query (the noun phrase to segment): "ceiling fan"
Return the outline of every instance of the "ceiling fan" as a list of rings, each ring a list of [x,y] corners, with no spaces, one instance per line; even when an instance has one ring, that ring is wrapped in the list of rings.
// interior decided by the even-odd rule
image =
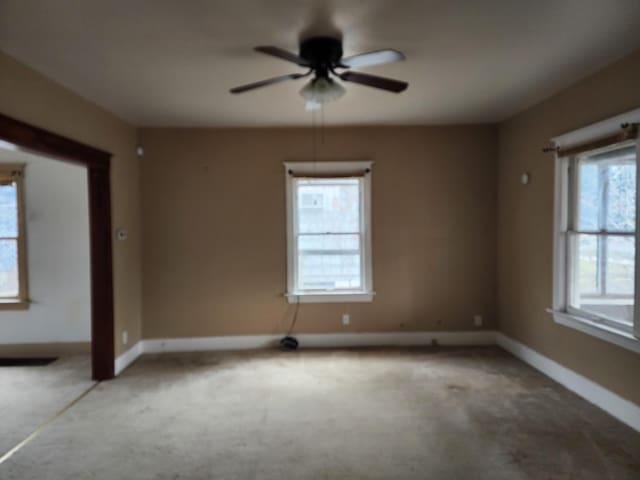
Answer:
[[[307,107],[311,109],[317,108],[325,103],[338,99],[345,93],[344,89],[333,77],[346,82],[351,82],[395,93],[400,93],[408,87],[408,83],[401,81],[349,70],[354,67],[364,67],[394,62],[406,59],[404,54],[396,50],[390,49],[379,50],[343,58],[342,43],[340,39],[329,37],[311,37],[301,42],[299,55],[290,52],[274,46],[261,46],[255,47],[256,51],[282,59],[309,69],[304,73],[292,73],[232,88],[229,92],[236,94],[290,80],[295,80],[309,76],[313,74],[314,78],[301,89],[300,93],[307,101]]]

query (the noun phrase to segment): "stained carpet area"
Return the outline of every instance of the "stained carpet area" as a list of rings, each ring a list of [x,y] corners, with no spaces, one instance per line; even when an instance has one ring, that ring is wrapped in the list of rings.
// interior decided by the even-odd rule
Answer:
[[[280,352],[239,352],[144,356],[115,381],[103,382],[0,467],[1,479],[252,479],[439,479],[637,480],[640,469],[640,435],[496,347],[455,349],[386,349]]]
[[[44,366],[0,366],[0,457],[28,436],[43,423],[52,417],[94,384],[91,378],[90,354],[59,357],[56,361]]]

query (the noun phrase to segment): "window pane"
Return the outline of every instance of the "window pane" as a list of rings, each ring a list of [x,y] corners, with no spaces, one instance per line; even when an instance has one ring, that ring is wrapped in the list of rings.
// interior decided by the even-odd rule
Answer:
[[[17,240],[0,240],[0,297],[17,297],[19,293],[17,251]]]
[[[636,202],[636,158],[635,145],[585,157],[578,162],[578,229],[586,230],[635,231]]]
[[[616,231],[631,231],[635,230],[636,199],[636,163],[631,164],[617,165],[612,165],[608,168],[609,172],[609,182],[607,191],[608,197],[607,205],[608,209],[606,217],[606,229]]]
[[[17,207],[17,190],[16,183],[14,182],[7,185],[0,185],[0,237],[18,237]]]
[[[588,294],[595,294],[599,292],[598,271],[598,237],[594,235],[577,235],[576,246],[578,250],[577,256],[578,260],[575,272],[578,287],[578,291],[581,295]]]
[[[633,321],[634,297],[635,245],[635,238],[631,236],[627,237],[604,235],[599,236],[580,234],[575,236],[572,245],[575,250],[574,257],[574,276],[572,284],[571,306],[589,313],[631,326]]]
[[[634,295],[635,249],[635,239],[632,237],[604,237],[607,245],[606,266],[606,290],[608,294],[623,295]]]
[[[336,235],[299,235],[298,240],[298,290],[337,290],[341,289],[352,290],[361,288],[361,268],[360,235],[352,235],[338,234]]]
[[[593,163],[579,162],[579,217],[578,228],[581,230],[599,230],[599,225],[598,221],[600,209],[601,197],[598,166]]]
[[[299,233],[356,233],[360,231],[360,179],[305,179],[297,181],[297,209],[298,215],[297,224]]]

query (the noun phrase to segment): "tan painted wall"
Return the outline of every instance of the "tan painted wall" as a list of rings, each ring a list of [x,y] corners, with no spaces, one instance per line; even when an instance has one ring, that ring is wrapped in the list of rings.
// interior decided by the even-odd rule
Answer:
[[[143,272],[143,334],[145,338],[282,333],[294,309],[283,298],[286,279],[284,160],[308,160],[312,153],[311,129],[144,129],[140,135],[146,152],[142,164]],[[495,189],[496,129],[488,126],[467,127],[398,127],[326,129],[324,145],[319,146],[320,158],[327,160],[372,159],[375,163],[373,170],[373,260],[375,299],[372,304],[301,304],[297,332],[463,330],[473,330],[472,315],[479,312],[485,316],[485,328],[495,328]],[[342,312],[351,313],[351,326],[341,326]]]
[[[628,399],[640,405],[640,355],[571,329],[556,324],[545,310],[552,304],[553,156],[540,152],[551,137],[635,108],[640,107],[640,50],[632,55],[568,89],[503,123],[499,131],[498,242],[498,297],[500,329],[508,335]],[[527,187],[519,184],[519,175],[525,171],[531,172],[531,182]]]
[[[114,275],[116,355],[125,349],[119,340],[124,329],[129,331],[129,345],[133,345],[140,337],[141,329],[140,285],[141,281],[140,269],[139,162],[135,155],[137,140],[136,129],[107,112],[0,52],[0,112],[73,139],[113,153],[112,164],[112,207],[113,225],[126,227],[129,231],[129,239],[124,242],[114,242]]]

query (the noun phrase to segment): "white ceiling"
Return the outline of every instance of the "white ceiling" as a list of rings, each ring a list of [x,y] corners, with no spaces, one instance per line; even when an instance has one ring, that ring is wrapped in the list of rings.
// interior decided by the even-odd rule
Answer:
[[[418,124],[494,122],[505,118],[640,47],[640,0],[631,0],[262,0],[0,0],[0,49],[137,126],[215,126],[310,125],[311,117],[297,93],[305,80],[281,84],[234,97],[227,91],[233,86],[301,70],[292,64],[251,51],[254,45],[276,45],[296,52],[299,36],[337,32],[343,33],[345,55],[383,48],[396,48],[406,53],[407,61],[362,70],[411,82],[408,91],[395,95],[348,83],[348,95],[325,109],[326,124]]]

